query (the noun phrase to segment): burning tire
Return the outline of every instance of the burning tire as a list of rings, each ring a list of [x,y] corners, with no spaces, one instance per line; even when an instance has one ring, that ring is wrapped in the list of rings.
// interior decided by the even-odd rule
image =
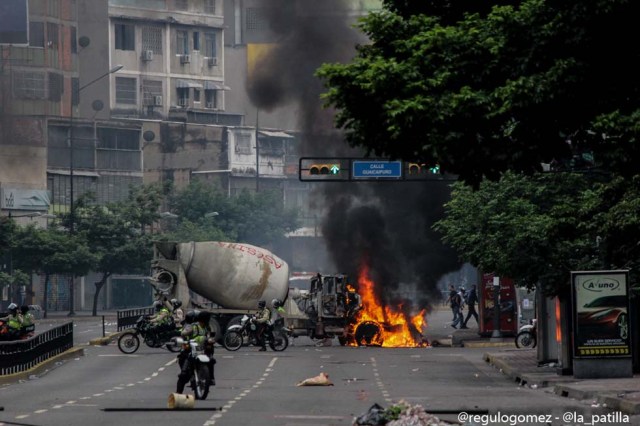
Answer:
[[[372,321],[366,321],[359,324],[358,325],[355,331],[355,340],[359,346],[382,346],[383,342],[381,332],[382,332],[380,324]]]

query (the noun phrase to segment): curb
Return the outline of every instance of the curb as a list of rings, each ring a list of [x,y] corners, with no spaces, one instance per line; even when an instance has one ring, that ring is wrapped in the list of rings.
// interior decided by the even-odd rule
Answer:
[[[516,343],[512,342],[493,342],[471,341],[466,341],[462,340],[461,343],[461,347],[475,348],[498,347],[507,347],[514,348]]]
[[[84,356],[84,348],[75,346],[62,353],[50,358],[27,370],[9,375],[0,376],[0,384],[7,384],[26,379],[33,375],[38,375],[49,370],[49,365],[62,361],[79,356]]]
[[[619,394],[623,396],[613,394],[601,393],[597,391],[577,389],[570,386],[560,384],[554,386],[554,393],[557,395],[578,400],[593,400],[598,403],[604,405],[613,410],[632,415],[640,414],[640,400],[636,401],[632,401],[624,398],[625,393]]]
[[[89,345],[103,346],[109,344],[126,332],[127,331],[122,331],[118,332],[110,333],[107,336],[93,339],[89,341]]]

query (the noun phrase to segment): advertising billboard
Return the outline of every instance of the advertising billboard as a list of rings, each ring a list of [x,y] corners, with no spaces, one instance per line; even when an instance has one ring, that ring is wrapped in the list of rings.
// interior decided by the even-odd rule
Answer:
[[[585,272],[571,272],[574,315],[574,358],[631,357],[631,349],[629,321],[628,271],[583,271]]]
[[[27,0],[0,0],[0,45],[28,45],[29,41],[28,34],[29,23],[28,22],[28,13]]]

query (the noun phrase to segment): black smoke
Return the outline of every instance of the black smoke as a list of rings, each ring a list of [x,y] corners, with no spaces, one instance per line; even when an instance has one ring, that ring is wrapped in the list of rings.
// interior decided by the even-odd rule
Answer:
[[[354,183],[318,183],[313,207],[323,212],[322,231],[330,254],[338,271],[357,277],[363,264],[367,264],[378,294],[383,302],[397,306],[400,301],[408,312],[412,307],[408,300],[415,302],[417,308],[423,308],[440,295],[436,285],[441,276],[460,267],[455,252],[442,244],[430,227],[443,215],[443,205],[449,198],[449,189],[446,183],[438,182]],[[276,48],[257,67],[257,72],[248,87],[251,100],[258,108],[270,110],[286,105],[296,105],[302,112],[301,155],[322,157],[331,156],[360,157],[361,153],[349,147],[339,131],[334,128],[332,111],[322,108],[320,97],[325,88],[313,74],[323,62],[347,62],[354,55],[356,44],[367,42],[353,27],[353,15],[343,0],[266,0],[260,3],[269,6],[269,22],[277,43]],[[411,292],[412,286],[419,291]]]

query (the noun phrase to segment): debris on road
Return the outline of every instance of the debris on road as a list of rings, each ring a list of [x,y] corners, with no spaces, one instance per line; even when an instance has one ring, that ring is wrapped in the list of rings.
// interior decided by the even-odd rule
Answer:
[[[411,405],[402,400],[386,409],[385,409],[377,403],[371,406],[367,412],[354,419],[353,426],[380,426],[384,425],[389,426],[441,426],[450,425],[452,424],[441,420],[433,414],[427,413],[421,405]]]
[[[328,374],[322,372],[317,376],[308,378],[298,383],[296,386],[333,386],[333,383],[329,379]]]

